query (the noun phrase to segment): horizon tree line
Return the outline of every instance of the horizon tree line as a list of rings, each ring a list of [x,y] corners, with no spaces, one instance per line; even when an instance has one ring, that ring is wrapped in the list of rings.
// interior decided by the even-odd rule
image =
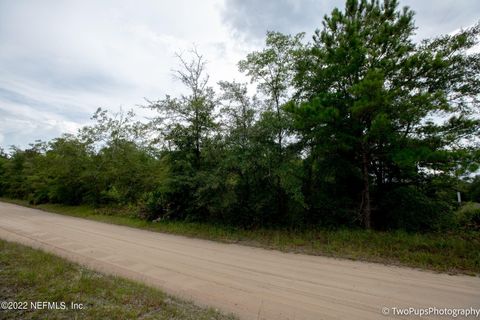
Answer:
[[[480,156],[479,133],[480,54],[473,50],[479,43],[480,24],[451,35],[444,35],[416,43],[412,40],[415,30],[413,11],[406,7],[400,9],[397,1],[347,0],[344,10],[335,9],[326,16],[310,42],[304,41],[304,34],[288,35],[277,32],[267,32],[264,49],[249,54],[237,64],[256,86],[255,94],[249,94],[246,83],[219,81],[217,91],[209,84],[205,58],[194,49],[188,57],[179,55],[180,66],[175,75],[185,87],[185,93],[177,97],[168,96],[148,103],[145,107],[155,112],[155,116],[145,122],[136,120],[133,111],[112,113],[99,108],[92,118],[96,123],[84,127],[75,135],[67,134],[47,142],[38,142],[23,150],[14,147],[8,156],[2,151],[0,157],[0,196],[28,199],[33,203],[53,203],[131,206],[137,207],[139,215],[146,219],[179,219],[229,224],[250,228],[276,226],[294,228],[310,226],[358,226],[381,229],[434,230],[450,225],[456,205],[456,191],[466,192],[472,201],[478,201],[478,177],[471,185],[462,178],[478,173]]]

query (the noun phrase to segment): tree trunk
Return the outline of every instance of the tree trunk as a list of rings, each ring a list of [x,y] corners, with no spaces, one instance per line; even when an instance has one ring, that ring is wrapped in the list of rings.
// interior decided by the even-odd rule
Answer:
[[[362,219],[363,224],[366,229],[371,229],[371,208],[370,197],[369,178],[368,161],[369,161],[367,152],[364,146],[363,148],[362,153],[362,175],[363,183],[362,202],[361,213]]]

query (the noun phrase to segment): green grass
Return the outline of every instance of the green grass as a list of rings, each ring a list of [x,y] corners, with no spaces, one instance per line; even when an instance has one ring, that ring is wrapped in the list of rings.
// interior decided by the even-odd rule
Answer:
[[[118,212],[99,210],[86,206],[69,206],[53,204],[43,204],[34,207],[42,210],[104,222],[161,232],[181,235],[230,243],[236,243],[252,246],[291,252],[335,257],[412,267],[448,273],[458,273],[476,275],[480,274],[480,232],[408,233],[402,231],[384,232],[369,230],[347,229],[333,230],[315,229],[304,231],[296,231],[265,229],[248,230],[232,227],[199,223],[176,221],[149,222],[130,216],[128,211],[122,210]],[[24,201],[15,201],[14,204],[29,205]]]
[[[0,301],[28,301],[28,310],[0,310],[0,319],[174,319],[236,319],[232,315],[226,316],[212,309],[204,309],[187,302],[172,297],[158,290],[127,280],[94,272],[50,254],[20,245],[0,240]],[[65,302],[67,310],[30,310],[30,303],[36,301],[59,302]],[[85,307],[81,310],[74,310],[70,309],[71,302],[82,304]]]

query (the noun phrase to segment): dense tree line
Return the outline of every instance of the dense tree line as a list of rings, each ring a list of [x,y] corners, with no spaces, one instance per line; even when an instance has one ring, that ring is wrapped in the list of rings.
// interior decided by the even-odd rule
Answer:
[[[182,219],[215,222],[252,227],[277,225],[289,227],[340,225],[417,230],[436,229],[449,224],[456,206],[456,194],[459,190],[472,201],[479,201],[479,178],[470,183],[460,177],[471,177],[478,169],[480,154],[478,143],[479,130],[480,54],[471,49],[478,45],[480,26],[416,43],[411,40],[415,30],[413,12],[407,8],[399,9],[396,1],[347,0],[344,11],[336,9],[324,19],[322,28],[316,31],[312,41],[306,43],[303,34],[291,35],[268,32],[264,49],[250,53],[238,66],[258,88],[253,96],[248,92],[246,83],[220,81],[217,90],[210,86],[204,58],[194,49],[189,57],[179,56],[181,67],[175,75],[186,87],[185,95],[150,101],[146,107],[157,114],[146,122],[136,121],[133,112],[108,113],[100,108],[93,117],[95,124],[83,128],[75,135],[66,135],[48,142],[37,142],[25,150],[16,149],[0,155],[0,195],[28,199],[33,203],[52,202],[71,204],[114,205],[136,205],[142,218]]]

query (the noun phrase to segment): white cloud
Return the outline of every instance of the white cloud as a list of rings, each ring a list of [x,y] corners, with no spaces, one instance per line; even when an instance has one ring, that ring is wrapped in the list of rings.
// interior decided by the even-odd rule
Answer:
[[[84,124],[98,106],[116,109],[120,106],[127,108],[144,103],[143,97],[151,99],[161,98],[167,93],[177,94],[181,90],[179,82],[173,81],[171,70],[176,67],[175,52],[188,50],[194,43],[209,61],[208,68],[213,83],[223,78],[229,78],[237,72],[235,63],[240,57],[238,47],[229,36],[229,29],[222,24],[219,7],[223,4],[214,0],[198,2],[194,1],[161,2],[157,1],[62,1],[44,1],[40,2],[20,0],[14,2],[0,1],[0,114],[2,118],[0,131],[5,137],[2,144],[19,144],[23,146],[37,138],[45,139],[66,129],[73,129],[72,123]],[[145,110],[137,110],[143,115]]]

